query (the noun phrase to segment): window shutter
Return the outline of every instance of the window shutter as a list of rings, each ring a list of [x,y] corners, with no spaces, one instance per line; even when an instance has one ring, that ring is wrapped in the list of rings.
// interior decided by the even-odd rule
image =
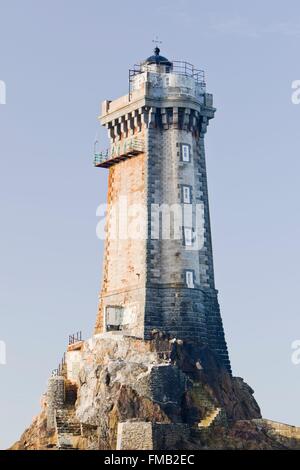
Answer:
[[[193,243],[193,232],[191,228],[184,228],[184,241],[186,246],[191,246]]]
[[[186,271],[186,283],[188,288],[194,288],[194,275],[193,271]]]
[[[183,203],[188,203],[188,205],[191,201],[191,194],[190,187],[188,186],[183,186]]]
[[[190,162],[190,149],[189,145],[186,144],[182,144],[182,160],[185,162]]]

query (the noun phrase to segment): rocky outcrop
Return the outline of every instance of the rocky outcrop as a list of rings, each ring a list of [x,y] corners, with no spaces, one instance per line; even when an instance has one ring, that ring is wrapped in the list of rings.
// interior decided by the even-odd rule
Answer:
[[[57,436],[55,431],[47,431],[47,413],[45,404],[42,404],[42,409],[39,415],[33,419],[32,423],[29,428],[24,431],[20,438],[10,449],[13,450],[51,450],[57,448]]]
[[[116,334],[107,333],[95,336],[89,340],[73,345],[67,351],[65,367],[60,377],[52,377],[47,396],[40,414],[13,448],[18,449],[105,449],[152,448],[156,449],[257,448],[286,448],[299,447],[300,432],[295,427],[293,432],[287,428],[283,431],[261,418],[260,410],[253,396],[253,391],[241,378],[233,377],[221,366],[213,353],[205,346],[168,337],[161,333],[154,334],[152,340],[146,341]],[[63,393],[61,385],[62,376],[65,383]],[[49,429],[50,423],[54,423],[54,429]]]

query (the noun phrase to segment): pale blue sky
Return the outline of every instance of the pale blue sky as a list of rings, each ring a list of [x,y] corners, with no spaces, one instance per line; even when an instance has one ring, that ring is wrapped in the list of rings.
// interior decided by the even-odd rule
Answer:
[[[7,105],[0,105],[1,205],[0,338],[7,343],[7,366],[0,366],[0,447],[6,447],[17,439],[39,409],[39,398],[45,390],[48,375],[57,364],[66,346],[68,335],[82,328],[85,337],[91,335],[95,321],[102,260],[102,243],[96,237],[96,206],[106,198],[106,172],[92,168],[92,153],[100,102],[127,93],[128,67],[151,54],[153,37],[159,35],[163,42],[162,53],[171,59],[183,59],[206,71],[208,91],[213,93],[218,112],[207,133],[207,157],[216,278],[223,318],[234,374],[241,376],[252,386],[265,417],[300,426],[300,367],[291,363],[291,341],[300,338],[299,304],[300,266],[299,236],[300,106],[291,104],[291,81],[299,79],[300,5],[296,0],[288,0],[280,5],[270,0],[262,2],[183,0],[120,1],[0,0],[0,78],[7,84]]]

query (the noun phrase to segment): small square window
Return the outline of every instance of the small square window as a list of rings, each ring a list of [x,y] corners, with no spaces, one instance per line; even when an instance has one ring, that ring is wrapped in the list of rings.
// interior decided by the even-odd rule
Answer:
[[[192,246],[193,244],[193,232],[192,228],[186,228],[185,226],[184,231],[184,242],[185,246]]]
[[[122,330],[123,326],[124,308],[121,306],[107,306],[106,309],[106,331],[118,331]]]
[[[181,153],[182,161],[185,162],[189,162],[191,161],[190,150],[190,146],[187,144],[182,144],[181,147]]]
[[[182,186],[182,202],[188,204],[192,203],[191,202],[191,190],[190,186]]]
[[[187,270],[186,273],[186,284],[188,288],[194,288],[194,272],[191,270]]]

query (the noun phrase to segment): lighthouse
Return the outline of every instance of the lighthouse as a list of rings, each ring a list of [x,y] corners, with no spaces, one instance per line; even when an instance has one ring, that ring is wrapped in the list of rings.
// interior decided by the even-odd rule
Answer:
[[[215,284],[207,180],[205,149],[205,137],[209,123],[215,113],[212,94],[207,93],[204,72],[186,62],[169,60],[160,53],[160,49],[156,47],[153,55],[129,70],[129,86],[127,94],[114,100],[107,100],[102,103],[100,123],[107,128],[110,145],[107,150],[95,153],[94,164],[96,168],[105,168],[108,172],[108,187],[102,284],[95,333],[129,336],[149,341],[155,332],[161,332],[171,337],[208,346],[227,370],[231,371]]]
[[[108,131],[109,149],[95,149],[94,164],[96,168],[107,172],[108,186],[105,220],[103,273],[95,331],[91,337],[83,339],[80,332],[69,336],[69,343],[61,363],[49,378],[47,392],[43,397],[41,413],[20,439],[20,448],[118,450],[187,450],[223,448],[265,448],[282,446],[282,436],[271,444],[270,421],[263,420],[252,388],[239,377],[232,376],[215,284],[204,141],[209,122],[216,115],[212,95],[207,93],[204,72],[187,63],[166,59],[156,47],[154,54],[129,70],[129,85],[127,94],[117,99],[104,101],[99,121]]]

